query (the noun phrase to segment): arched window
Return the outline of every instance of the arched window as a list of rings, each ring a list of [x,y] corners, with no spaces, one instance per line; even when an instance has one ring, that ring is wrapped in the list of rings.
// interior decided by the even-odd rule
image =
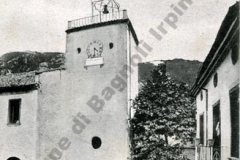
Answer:
[[[11,157],[6,160],[21,160],[19,158],[15,157]]]

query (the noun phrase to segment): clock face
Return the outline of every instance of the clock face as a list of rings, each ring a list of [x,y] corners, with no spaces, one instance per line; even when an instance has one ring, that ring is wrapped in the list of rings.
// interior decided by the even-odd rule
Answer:
[[[99,40],[95,40],[93,41],[88,45],[87,49],[86,53],[87,51],[88,58],[97,58],[102,56],[103,49],[103,45],[101,41]]]

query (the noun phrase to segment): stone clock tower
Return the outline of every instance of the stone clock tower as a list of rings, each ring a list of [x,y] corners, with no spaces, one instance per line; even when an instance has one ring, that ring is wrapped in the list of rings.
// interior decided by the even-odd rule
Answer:
[[[19,74],[11,74],[0,77],[0,120],[2,123],[0,126],[0,159],[3,160],[112,160],[127,160],[130,156],[129,122],[131,101],[137,93],[138,82],[137,77],[138,70],[136,61],[140,61],[141,56],[136,53],[144,54],[138,46],[138,40],[132,25],[127,15],[126,10],[120,11],[119,6],[114,0],[96,0],[96,2],[92,2],[94,12],[91,17],[70,21],[68,23],[66,47],[66,66],[59,68]]]
[[[130,104],[134,94],[136,94],[138,84],[136,76],[137,72],[137,68],[132,68],[133,72],[126,77],[126,73],[130,73],[127,66],[131,66],[131,57],[134,53],[138,44],[138,40],[131,23],[127,16],[127,10],[120,11],[108,12],[106,4],[99,15],[77,20],[69,21],[67,33],[66,58],[66,75],[64,79],[68,82],[63,84],[65,95],[65,106],[68,106],[68,112],[73,115],[79,112],[85,116],[88,121],[81,121],[85,126],[81,134],[74,135],[74,141],[70,149],[66,152],[68,159],[100,160],[127,160],[130,156],[129,127],[128,121]],[[76,133],[79,126],[75,126]]]

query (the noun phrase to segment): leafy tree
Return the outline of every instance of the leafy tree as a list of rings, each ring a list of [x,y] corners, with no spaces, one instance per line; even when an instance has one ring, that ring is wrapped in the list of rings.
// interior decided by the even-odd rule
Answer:
[[[131,130],[132,152],[132,160],[182,160],[187,158],[182,155],[182,145],[186,144],[186,142],[193,141],[195,134],[195,108],[194,99],[190,95],[189,85],[177,82],[170,78],[166,73],[166,66],[160,63],[152,73],[152,80],[148,80],[141,88],[137,97],[133,102],[133,107],[135,110],[135,114],[131,121]],[[170,139],[178,142],[173,144],[169,143]]]

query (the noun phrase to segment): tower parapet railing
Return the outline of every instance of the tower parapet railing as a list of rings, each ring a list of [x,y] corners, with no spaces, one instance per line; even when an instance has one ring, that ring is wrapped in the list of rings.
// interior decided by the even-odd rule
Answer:
[[[89,17],[87,17],[70,21],[68,23],[68,29],[72,29],[76,28],[90,25],[95,24],[102,23],[106,22],[119,20],[124,19],[128,19],[127,12],[126,10],[121,10],[123,11],[111,12],[107,14],[101,14]]]

